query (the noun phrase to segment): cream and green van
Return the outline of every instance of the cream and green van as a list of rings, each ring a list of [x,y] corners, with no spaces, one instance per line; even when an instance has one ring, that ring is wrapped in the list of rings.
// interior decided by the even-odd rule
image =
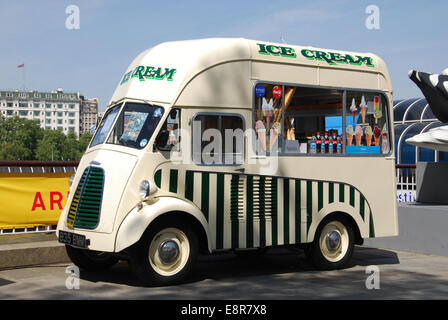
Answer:
[[[317,269],[337,269],[348,265],[355,246],[367,238],[398,235],[392,116],[392,89],[388,70],[383,60],[374,54],[349,52],[241,39],[205,39],[162,43],[138,55],[121,78],[104,115],[71,183],[70,196],[60,218],[57,230],[59,241],[66,244],[68,255],[82,269],[99,270],[112,266],[120,259],[129,260],[134,271],[144,283],[166,284],[179,281],[191,271],[198,255],[226,251],[251,252],[274,246],[301,247]]]

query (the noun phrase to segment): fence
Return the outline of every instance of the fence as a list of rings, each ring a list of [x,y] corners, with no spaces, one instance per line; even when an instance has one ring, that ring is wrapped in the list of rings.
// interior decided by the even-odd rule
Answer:
[[[397,201],[402,202],[416,202],[416,196],[416,165],[396,165],[396,174],[397,196]]]
[[[0,161],[0,177],[4,180],[8,180],[10,188],[20,188],[14,184],[14,178],[19,179],[23,176],[29,178],[40,177],[45,176],[50,177],[55,173],[55,177],[68,176],[75,173],[79,162],[51,161]],[[31,219],[29,225],[0,228],[0,235],[7,235],[29,233],[39,233],[54,232],[56,229],[56,225],[52,224],[35,223],[33,226]],[[51,210],[56,208],[56,211],[61,208],[61,198],[58,196],[63,194],[64,190],[53,192],[50,199]],[[5,201],[11,201],[11,208],[0,208],[3,212],[3,216],[10,216],[15,213],[17,205],[12,198]],[[46,209],[42,195],[39,191],[39,197],[34,198],[33,209]],[[11,194],[12,191],[3,189],[2,192]],[[44,213],[43,216],[48,216],[48,213]],[[38,182],[42,185],[42,180]],[[2,220],[5,220],[2,215]],[[22,196],[18,194],[17,197]]]

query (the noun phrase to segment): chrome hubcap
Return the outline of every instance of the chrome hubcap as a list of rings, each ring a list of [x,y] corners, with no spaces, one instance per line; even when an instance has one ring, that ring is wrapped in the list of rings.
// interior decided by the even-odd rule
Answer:
[[[171,264],[175,262],[179,256],[179,248],[178,244],[174,241],[170,240],[166,240],[161,243],[158,250],[160,259],[163,264]]]
[[[341,245],[341,235],[336,231],[331,231],[327,236],[325,240],[328,250],[333,253],[334,252],[338,251]]]

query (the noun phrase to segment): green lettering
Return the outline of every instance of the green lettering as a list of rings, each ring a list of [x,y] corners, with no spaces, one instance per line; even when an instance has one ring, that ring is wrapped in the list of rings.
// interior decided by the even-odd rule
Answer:
[[[353,64],[362,65],[360,64],[364,63],[369,67],[374,67],[373,60],[371,57],[367,57],[357,56],[355,57],[359,59]]]
[[[345,56],[345,60],[346,62],[344,63],[356,64],[352,56],[348,54]]]
[[[137,75],[140,81],[144,81],[144,79],[143,74],[142,74],[145,68],[144,66],[138,66],[134,71],[133,76],[132,74],[132,78],[137,77]]]
[[[328,63],[330,64],[334,64],[331,59],[329,59],[326,52],[320,51],[316,51],[316,60],[324,60]]]
[[[281,51],[281,56],[286,57],[296,58],[296,54],[293,48],[285,47],[280,47]]]
[[[268,45],[266,48],[269,53],[271,53],[271,54],[276,56],[280,55],[280,51],[279,47],[271,45]],[[275,51],[273,50],[276,49]]]
[[[175,69],[171,69],[165,68],[165,72],[163,76],[164,77],[166,77],[167,81],[172,81],[175,73],[176,73],[177,70]]]
[[[306,49],[302,49],[304,50],[301,50],[301,54],[305,57],[312,60],[314,59],[314,55],[313,54],[310,50]]]
[[[149,66],[147,66],[146,69],[144,76],[147,79],[153,79],[154,77],[154,69],[156,68]]]
[[[341,56],[339,53],[335,53],[331,52],[330,54],[329,52],[330,58],[333,62],[334,61],[338,63],[346,63],[344,58],[342,57]]]
[[[266,46],[263,44],[256,43],[258,44],[256,45],[258,45],[260,49],[258,53],[260,54],[264,54],[269,55],[269,54],[266,50]]]

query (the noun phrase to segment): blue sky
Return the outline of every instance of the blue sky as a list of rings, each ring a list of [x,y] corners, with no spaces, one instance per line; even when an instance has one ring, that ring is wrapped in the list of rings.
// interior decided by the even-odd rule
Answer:
[[[182,1],[118,1],[114,0],[64,1],[26,1],[22,0],[10,1],[0,0],[0,89],[21,89],[23,85],[23,70],[16,67],[25,62],[26,88],[47,91],[61,87],[68,92],[78,91],[89,97],[98,97],[100,101],[100,112],[104,110],[120,78],[130,63],[140,52],[161,42],[168,41],[214,37],[241,37],[266,41],[281,42],[282,37],[288,44],[316,46],[324,48],[375,53],[384,59],[390,70],[395,99],[423,96],[406,75],[411,68],[432,73],[439,73],[448,66],[448,45],[446,33],[448,29],[448,2],[435,0],[419,1],[392,0],[386,1],[350,1],[346,0],[324,1],[253,1],[249,0],[203,1],[196,0]],[[73,4],[80,8],[80,30],[69,30],[65,27],[66,7]],[[368,16],[365,12],[367,6],[374,4],[380,9],[380,30],[368,30],[364,24]]]

